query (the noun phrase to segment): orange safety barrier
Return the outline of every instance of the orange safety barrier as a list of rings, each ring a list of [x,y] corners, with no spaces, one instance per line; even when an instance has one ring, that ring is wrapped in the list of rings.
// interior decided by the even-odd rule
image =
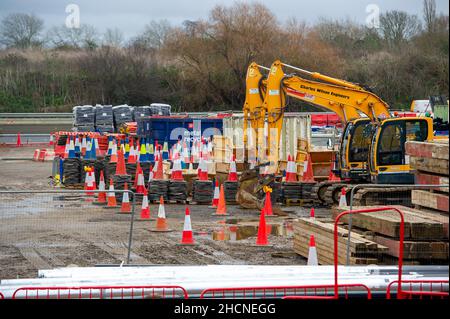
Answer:
[[[329,285],[281,286],[246,287],[226,288],[211,288],[203,290],[199,298],[218,298],[261,299],[272,298],[295,299],[333,299],[335,285]],[[345,299],[349,298],[350,294],[362,293],[367,296],[367,299],[371,299],[372,295],[371,291],[365,284],[343,284],[338,286],[343,290],[343,295]]]
[[[175,285],[144,285],[142,286],[95,286],[73,287],[28,287],[18,288],[13,294],[12,299],[142,299],[156,299],[179,298],[186,299],[188,298],[188,294],[185,288]],[[39,293],[43,291],[43,295]]]
[[[38,160],[39,161],[44,161],[46,153],[46,149],[40,149]]]
[[[429,297],[431,300],[434,297],[439,297],[442,299],[449,297],[449,293],[448,288],[449,280],[420,280],[402,280],[400,290],[399,287],[399,281],[397,280],[390,283],[387,288],[386,295],[386,299],[391,299],[392,289],[392,285],[397,285],[397,299],[413,299],[413,297],[417,297],[420,299],[424,299],[424,297]],[[405,284],[408,288],[409,285],[409,290],[404,290]]]

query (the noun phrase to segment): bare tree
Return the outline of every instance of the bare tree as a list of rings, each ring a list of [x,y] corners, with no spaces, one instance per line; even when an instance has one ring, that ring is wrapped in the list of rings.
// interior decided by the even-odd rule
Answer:
[[[52,27],[47,34],[48,41],[56,47],[62,47],[85,48],[92,48],[97,46],[98,40],[98,34],[95,28],[90,25],[83,24],[78,28],[69,28],[64,25]]]
[[[163,45],[167,39],[167,37],[172,27],[171,27],[170,23],[166,20],[162,20],[158,21],[152,21],[146,25],[144,30],[142,34],[141,34],[132,41],[136,44],[137,43],[147,48],[160,49]]]
[[[392,47],[398,46],[418,34],[421,30],[421,25],[420,21],[416,15],[410,15],[402,11],[395,11],[389,11],[384,14],[380,15],[380,30],[382,35],[387,43]]]
[[[123,43],[124,39],[123,34],[121,30],[117,28],[112,29],[108,28],[104,34],[103,37],[103,44],[106,45],[116,47],[121,47]]]
[[[0,28],[0,42],[6,46],[9,47],[28,48],[32,46],[40,45],[42,44],[40,36],[44,26],[44,21],[33,14],[14,13],[7,16],[1,21]]]
[[[436,31],[436,18],[437,20],[436,11],[436,5],[435,0],[424,0],[423,3],[423,19],[424,17],[426,31],[429,33],[432,33]]]

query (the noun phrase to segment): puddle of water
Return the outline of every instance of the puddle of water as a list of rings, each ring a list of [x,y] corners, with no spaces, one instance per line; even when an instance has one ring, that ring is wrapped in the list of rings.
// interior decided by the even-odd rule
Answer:
[[[219,227],[212,232],[212,239],[216,241],[236,241],[246,239],[250,237],[256,236],[258,232],[258,223],[248,223],[247,219],[245,224],[226,225]],[[292,221],[287,220],[279,223],[267,224],[266,227],[266,232],[271,235],[278,236],[282,236],[289,237],[293,235],[293,228]]]

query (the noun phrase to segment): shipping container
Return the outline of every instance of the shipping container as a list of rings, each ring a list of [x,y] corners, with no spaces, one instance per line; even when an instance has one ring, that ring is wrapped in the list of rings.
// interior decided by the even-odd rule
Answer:
[[[161,144],[165,141],[167,141],[170,147],[180,139],[186,143],[191,142],[195,139],[200,140],[201,137],[208,138],[214,135],[221,135],[223,127],[223,117],[191,117],[182,115],[180,116],[155,116],[139,119],[137,122],[137,137],[151,139]]]
[[[283,125],[281,133],[279,155],[280,160],[287,160],[288,154],[289,154],[295,157],[297,152],[297,142],[299,138],[301,138],[311,143],[311,116],[308,114],[302,113],[285,113],[283,121]],[[228,137],[233,143],[235,147],[239,149],[244,147],[243,136],[243,114],[234,114],[233,116],[224,118],[223,125],[224,136]]]

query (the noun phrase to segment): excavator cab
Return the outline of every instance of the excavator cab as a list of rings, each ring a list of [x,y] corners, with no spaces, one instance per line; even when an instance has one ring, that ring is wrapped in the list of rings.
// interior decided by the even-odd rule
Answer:
[[[340,145],[338,165],[339,169],[336,173],[343,179],[350,179],[356,181],[367,181],[369,177],[369,173],[367,167],[367,160],[369,153],[369,149],[373,134],[371,122],[369,118],[363,118],[350,121],[347,123],[344,129]]]
[[[410,168],[409,157],[405,151],[405,143],[408,141],[424,141],[433,139],[433,122],[431,118],[421,117],[420,118],[414,117],[397,118],[387,119],[378,124],[373,135],[368,159],[369,159],[370,180],[374,183],[383,184],[414,184],[414,176]]]

